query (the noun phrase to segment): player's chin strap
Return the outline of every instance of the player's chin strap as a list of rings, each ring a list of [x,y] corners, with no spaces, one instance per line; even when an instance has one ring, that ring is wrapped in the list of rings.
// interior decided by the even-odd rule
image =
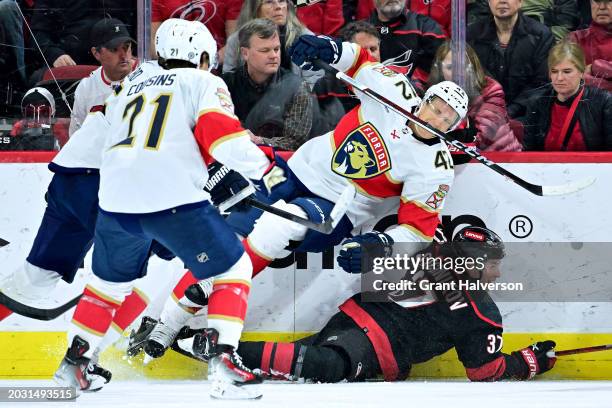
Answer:
[[[597,178],[591,177],[575,182],[554,186],[545,186],[533,184],[528,182],[483,156],[479,152],[476,148],[467,146],[456,140],[452,140],[444,133],[434,128],[410,112],[385,97],[340,71],[334,68],[325,62],[318,59],[311,62],[316,67],[334,73],[337,78],[356,89],[362,92],[381,104],[403,116],[411,122],[433,134],[459,150],[515,183],[534,194],[540,196],[544,196],[563,195],[573,193],[583,189],[594,183]]]

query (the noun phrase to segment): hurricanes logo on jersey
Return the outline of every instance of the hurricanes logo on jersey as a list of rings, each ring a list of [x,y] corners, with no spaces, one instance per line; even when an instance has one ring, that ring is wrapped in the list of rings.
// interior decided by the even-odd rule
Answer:
[[[356,179],[365,179],[373,177],[383,173],[391,169],[391,163],[387,148],[381,136],[374,126],[368,122],[355,129],[345,137],[342,143],[335,151],[332,161],[332,171],[347,178]]]

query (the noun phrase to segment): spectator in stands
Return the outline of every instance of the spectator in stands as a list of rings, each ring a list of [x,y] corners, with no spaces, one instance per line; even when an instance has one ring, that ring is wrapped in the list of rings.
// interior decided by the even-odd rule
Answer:
[[[582,48],[585,54],[586,61],[585,80],[587,84],[599,87],[612,92],[612,0],[590,0],[591,8],[592,22],[589,28],[570,33],[569,39],[579,44]]]
[[[343,9],[343,0],[337,0],[316,1],[308,0],[293,0],[297,8],[296,13],[298,18],[306,27],[317,35],[322,35],[335,36],[344,24]]]
[[[396,71],[405,73],[411,78],[417,87],[424,88],[435,52],[444,39],[445,35],[439,25],[433,19],[411,11],[406,7],[406,0],[375,0],[376,9],[371,15],[369,20],[378,30],[381,38],[380,51],[383,63]]]
[[[467,40],[476,52],[483,67],[490,73],[493,78],[501,84],[505,93],[508,114],[512,118],[522,117],[525,113],[525,106],[529,91],[538,88],[548,82],[546,63],[546,59],[553,42],[553,37],[549,28],[524,14],[520,11],[522,0],[490,0],[489,4],[492,16],[479,19],[467,27]]]
[[[290,0],[245,0],[242,7],[238,21],[239,28],[246,23],[257,18],[266,18],[271,20],[277,25],[280,36],[281,50],[281,67],[287,69],[300,76],[312,87],[317,80],[325,73],[318,71],[314,71],[302,70],[291,62],[290,58],[286,51],[301,34],[314,34],[304,26],[298,19],[295,13],[295,6]],[[226,47],[225,58],[223,66],[223,73],[228,72],[236,69],[244,64],[238,38],[238,34],[234,33],[228,39]]]
[[[151,23],[151,57],[158,58],[155,49],[155,34],[161,23],[170,18],[177,18],[195,21],[199,21],[206,25],[215,40],[216,40],[219,54],[219,62],[222,63],[224,55],[224,47],[227,39],[236,29],[236,25],[242,2],[241,0],[203,0],[199,1],[187,0],[152,0]]]
[[[342,116],[359,104],[359,100],[355,96],[342,81],[338,80],[333,73],[326,73],[324,77],[317,81],[313,90],[317,98],[321,117],[324,123],[321,129],[323,133],[334,129]],[[356,21],[348,24],[342,29],[341,34],[344,41],[353,42],[368,50],[372,56],[376,61],[380,61],[380,37],[375,27],[366,21]]]
[[[525,136],[523,142],[525,150],[566,151],[612,151],[612,95],[607,91],[584,84],[583,79],[586,68],[585,58],[582,49],[575,43],[564,41],[553,47],[548,58],[549,73],[552,84],[539,92],[530,102],[525,125]]]
[[[521,10],[523,14],[536,20],[550,28],[557,42],[566,36],[568,32],[575,29],[579,22],[577,5],[576,0],[522,0]],[[491,11],[488,0],[473,0],[468,9],[468,23],[471,23],[480,18],[491,16]]]
[[[91,44],[91,53],[101,66],[93,71],[89,77],[82,79],[76,89],[72,111],[69,132],[70,136],[79,129],[89,112],[103,109],[104,100],[110,95],[112,88],[118,85],[137,65],[137,61],[132,54],[132,45],[135,41],[130,36],[125,26],[119,19],[102,19],[95,24],[91,30],[91,34],[89,44]]]
[[[51,67],[57,67],[81,64],[96,64],[97,62],[90,51],[89,35],[92,27],[100,19],[112,17],[119,18],[131,27],[135,27],[136,8],[134,3],[118,0],[76,0],[72,1],[60,0],[37,0],[32,20],[33,33],[41,47],[44,56]]]
[[[482,150],[495,151],[519,151],[523,148],[510,127],[502,86],[496,81],[485,75],[477,55],[471,47],[466,44],[466,84],[464,88],[469,98],[467,121],[466,127],[453,131],[453,135],[456,139],[467,142],[475,142],[477,147]],[[430,86],[445,80],[452,80],[452,58],[451,43],[447,40],[437,49],[429,79]]]
[[[281,54],[281,44],[277,25],[273,21],[266,19],[254,19],[241,26],[237,34],[240,46],[241,58],[246,62],[234,71],[225,72],[222,76],[228,86],[235,108],[234,110],[244,127],[253,133],[252,140],[257,143],[266,143],[283,150],[295,150],[309,138],[313,121],[313,110],[314,98],[310,93],[306,84],[299,76],[280,66]]]

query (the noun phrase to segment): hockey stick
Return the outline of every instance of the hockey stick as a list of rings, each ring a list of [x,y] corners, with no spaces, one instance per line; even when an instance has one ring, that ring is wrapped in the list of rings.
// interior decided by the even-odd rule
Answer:
[[[603,345],[595,346],[580,348],[557,351],[554,352],[554,357],[558,357],[563,356],[578,354],[594,352],[603,351],[612,349],[612,344]]]
[[[54,309],[42,309],[29,306],[16,301],[7,296],[0,291],[0,303],[15,313],[29,318],[46,321],[55,319],[75,306],[79,301],[82,295],[80,294],[66,303]]]
[[[316,223],[310,220],[265,203],[263,203],[250,196],[244,199],[245,203],[251,206],[300,224],[310,229],[326,234],[331,234],[348,209],[356,194],[355,186],[349,185],[344,190],[336,202],[332,210],[328,219],[321,223]]]
[[[594,183],[595,178],[591,177],[586,179],[561,185],[551,186],[545,186],[533,184],[528,182],[488,159],[480,154],[476,148],[470,147],[456,140],[451,140],[442,132],[434,128],[410,112],[378,93],[349,76],[326,63],[318,59],[310,62],[316,67],[334,73],[337,78],[356,89],[364,93],[373,99],[398,113],[416,125],[430,132],[459,150],[532,193],[539,196],[546,196],[563,195],[573,193],[585,188]]]

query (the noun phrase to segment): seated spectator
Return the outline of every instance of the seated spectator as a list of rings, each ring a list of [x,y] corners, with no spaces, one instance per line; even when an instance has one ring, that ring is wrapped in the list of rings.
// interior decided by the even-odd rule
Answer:
[[[497,81],[485,75],[477,55],[471,47],[466,44],[466,84],[464,89],[468,95],[469,101],[466,127],[453,131],[454,137],[462,141],[475,141],[476,145],[480,150],[491,151],[520,151],[522,147],[510,127],[508,115],[507,115],[503,89]],[[452,80],[452,58],[451,43],[447,40],[437,50],[429,79],[430,86],[445,80]]]
[[[222,77],[228,86],[234,105],[234,110],[244,127],[255,134],[251,137],[255,143],[266,143],[283,150],[295,150],[309,138],[313,121],[313,112],[314,98],[310,93],[306,84],[299,76],[280,66],[281,45],[277,25],[269,19],[254,19],[242,26],[237,33],[240,46],[241,58],[246,62],[234,71],[222,73]]]
[[[246,23],[257,18],[266,18],[271,20],[277,25],[280,36],[281,52],[280,56],[281,60],[280,64],[282,68],[290,70],[295,74],[301,76],[312,87],[316,81],[325,74],[320,71],[314,71],[302,70],[291,62],[290,58],[286,51],[301,34],[313,34],[298,19],[295,13],[295,7],[293,3],[288,0],[245,0],[242,7],[238,21],[239,28]],[[228,72],[236,69],[244,64],[238,38],[238,34],[234,33],[228,39],[226,46],[225,57],[223,67],[223,73]]]
[[[612,92],[612,0],[590,0],[591,10],[592,22],[589,28],[570,33],[569,39],[581,46],[584,52],[587,66],[585,72],[585,80],[588,85],[596,86]]]
[[[151,54],[152,58],[157,58],[155,47],[155,35],[157,30],[162,22],[170,18],[178,18],[193,21],[199,21],[206,25],[208,29],[217,43],[220,64],[223,62],[224,48],[227,39],[236,29],[236,21],[240,12],[242,0],[207,0],[203,1],[183,0],[152,0],[151,11]]]
[[[334,129],[340,119],[346,113],[359,104],[359,101],[353,93],[349,91],[348,87],[332,73],[326,73],[324,77],[317,81],[313,90],[318,100],[320,112],[325,123],[322,133]],[[342,29],[341,34],[344,41],[353,42],[368,50],[376,61],[380,61],[380,38],[375,27],[366,21],[355,21],[347,25]]]
[[[70,137],[79,128],[91,110],[102,110],[106,98],[111,94],[113,88],[118,85],[137,65],[137,61],[132,55],[132,45],[135,41],[130,36],[125,26],[119,19],[102,19],[92,27],[90,37],[91,53],[101,66],[95,70],[86,78],[82,79],[76,89],[72,111],[69,132]]]
[[[533,19],[524,15],[520,10],[522,4],[521,0],[490,0],[489,5],[492,16],[479,19],[467,27],[467,40],[474,49],[483,67],[490,73],[493,78],[501,84],[505,93],[508,114],[512,119],[525,115],[525,105],[529,92],[545,84],[548,80],[546,70],[546,59],[553,42],[553,37],[549,28]]]
[[[550,28],[556,41],[560,40],[577,27],[579,22],[576,0],[522,0],[521,10],[523,14],[536,20]],[[491,13],[488,0],[472,0],[468,2],[468,25],[483,17],[489,17]]]
[[[371,15],[369,20],[378,30],[381,38],[380,49],[381,59],[385,65],[398,72],[404,73],[410,77],[418,88],[424,88],[425,86],[435,52],[444,39],[445,35],[437,22],[430,18],[409,10],[406,6],[406,0],[375,0],[376,9]]]
[[[344,24],[343,9],[343,0],[337,0],[313,1],[311,0],[293,0],[297,8],[296,13],[300,21],[310,30],[317,35],[335,36]]]
[[[525,134],[523,142],[525,150],[566,151],[612,151],[612,95],[607,91],[584,84],[583,79],[586,68],[584,53],[578,44],[564,41],[553,47],[548,58],[549,73],[552,84],[539,92],[531,99],[525,125]]]
[[[112,17],[120,18],[131,27],[135,27],[136,7],[132,4],[119,0],[94,0],[86,2],[58,0],[37,0],[32,20],[32,29],[46,60],[51,67],[57,67],[71,65],[94,64],[98,63],[90,52],[89,34],[92,27],[100,19]],[[35,78],[35,82],[40,78]]]

